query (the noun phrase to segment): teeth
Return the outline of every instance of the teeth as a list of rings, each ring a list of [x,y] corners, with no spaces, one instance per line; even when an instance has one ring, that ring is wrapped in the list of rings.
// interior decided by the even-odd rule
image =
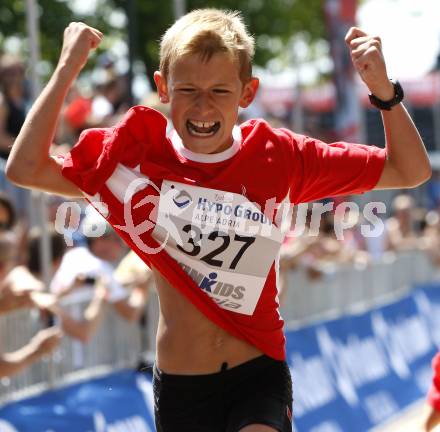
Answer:
[[[190,120],[190,124],[191,123],[195,126],[201,128],[209,128],[213,127],[216,123],[217,122],[206,122],[200,121]]]
[[[220,126],[220,122],[212,122],[193,120],[188,120],[187,123],[188,130],[191,135],[205,138],[213,136],[218,130]]]
[[[206,137],[214,135],[214,132],[204,133],[200,133],[194,130],[191,130],[191,134],[195,136],[202,137]]]

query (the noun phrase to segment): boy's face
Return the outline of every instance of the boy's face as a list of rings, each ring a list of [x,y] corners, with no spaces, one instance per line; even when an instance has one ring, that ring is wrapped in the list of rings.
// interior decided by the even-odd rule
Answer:
[[[171,67],[168,79],[164,79],[160,72],[155,72],[155,80],[158,90],[160,99],[164,102],[170,102],[171,116],[175,129],[181,138],[185,147],[194,152],[207,154],[221,152],[233,145],[232,130],[237,120],[239,107],[245,108],[253,101],[258,87],[258,79],[253,78],[244,85],[240,79],[238,66],[227,53],[217,53],[208,61],[203,61],[198,54],[191,55],[180,58]]]

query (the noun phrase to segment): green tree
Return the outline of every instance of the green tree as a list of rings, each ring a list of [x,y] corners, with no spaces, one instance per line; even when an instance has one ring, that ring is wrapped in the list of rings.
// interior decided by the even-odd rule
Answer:
[[[322,1],[318,0],[187,0],[187,10],[198,8],[212,7],[241,10],[251,33],[256,36],[257,44],[255,63],[264,67],[269,59],[281,55],[285,49],[287,42],[295,33],[302,32],[308,33],[310,41],[322,38],[325,30],[323,22]],[[93,14],[85,16],[74,15],[68,0],[38,0],[40,15],[40,42],[43,59],[54,65],[59,55],[64,28],[72,21],[83,21],[100,29],[107,36],[106,41],[119,37],[127,39],[128,26],[122,29],[112,27],[110,17],[115,8],[125,12],[130,0],[97,0],[97,7]],[[149,78],[158,67],[159,47],[160,37],[174,21],[173,0],[132,0],[135,7],[134,13],[136,34],[137,57],[145,64]],[[2,40],[9,36],[25,37],[26,32],[25,0],[1,0],[0,5],[0,51]],[[102,49],[104,50],[109,46],[104,43]],[[93,60],[87,67],[93,67]]]
[[[81,16],[75,15],[71,9],[67,0],[38,0],[39,23],[40,29],[40,40],[41,58],[54,65],[58,58],[61,47],[63,32],[66,26],[72,21],[85,21],[89,24],[97,27],[106,32],[112,30],[105,18],[104,10],[98,7],[94,16]],[[2,50],[2,42],[9,37],[15,36],[21,39],[26,38],[27,33],[26,22],[26,2],[23,0],[1,0],[0,5],[0,53]],[[25,50],[22,54],[27,55],[25,43]]]
[[[323,21],[322,0],[316,0],[222,0],[187,0],[187,9],[192,10],[197,8],[212,7],[240,10],[243,15],[251,33],[257,37],[257,46],[255,58],[255,63],[261,66],[265,66],[268,60],[281,54],[288,40],[295,34],[299,32],[306,32],[310,37],[311,41],[324,37],[325,27]],[[152,74],[158,67],[159,41],[161,36],[174,21],[173,8],[173,0],[136,0],[135,5],[137,55],[145,63],[150,79]],[[127,4],[127,0],[112,0],[116,8],[124,8]],[[267,43],[274,39],[281,43]]]

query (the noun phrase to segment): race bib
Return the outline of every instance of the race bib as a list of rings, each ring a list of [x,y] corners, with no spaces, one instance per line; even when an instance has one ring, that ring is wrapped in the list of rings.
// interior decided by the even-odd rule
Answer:
[[[257,206],[238,194],[189,185],[165,180],[162,184],[158,214],[153,236],[203,291],[217,302],[224,309],[248,315],[252,315],[262,292],[269,271],[279,251],[283,236],[281,232],[260,210]]]

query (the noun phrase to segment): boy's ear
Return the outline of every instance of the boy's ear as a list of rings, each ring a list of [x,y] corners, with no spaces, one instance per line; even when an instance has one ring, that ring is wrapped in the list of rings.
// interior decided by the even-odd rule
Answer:
[[[253,77],[244,85],[243,89],[242,94],[239,105],[242,108],[247,108],[253,101],[254,100],[259,87],[259,79],[254,77]]]
[[[154,74],[154,79],[157,89],[159,98],[162,103],[168,103],[169,101],[168,91],[166,79],[165,79],[160,71],[155,71]]]

